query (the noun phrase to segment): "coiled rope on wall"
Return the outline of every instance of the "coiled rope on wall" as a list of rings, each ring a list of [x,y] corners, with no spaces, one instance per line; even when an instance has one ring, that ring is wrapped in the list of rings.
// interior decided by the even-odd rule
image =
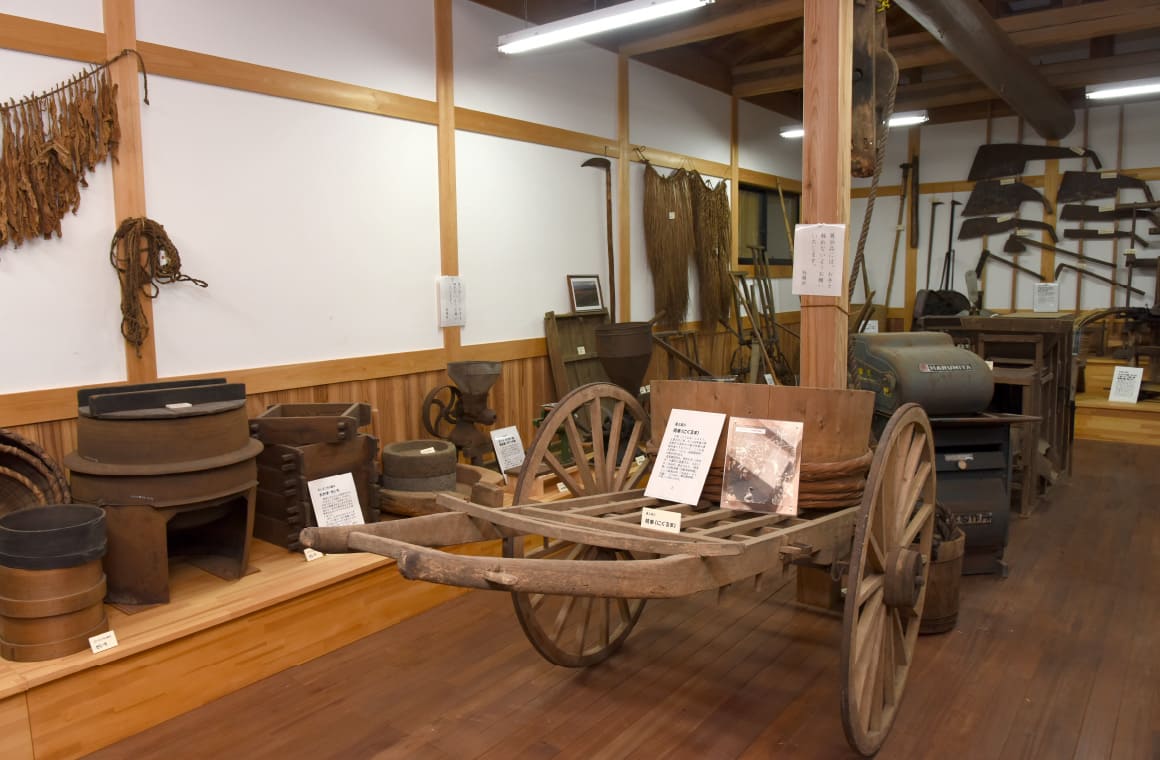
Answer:
[[[126,340],[135,346],[137,355],[141,355],[140,349],[149,333],[149,327],[139,294],[152,300],[159,294],[159,285],[180,282],[190,282],[203,288],[208,287],[207,282],[181,273],[180,254],[161,224],[144,217],[125,218],[114,235],[110,248],[110,262],[118,273],[122,290],[121,306],[123,315],[121,331]]]
[[[0,105],[0,247],[11,243],[18,248],[25,240],[61,234],[61,221],[67,211],[76,212],[80,204],[80,189],[87,186],[86,175],[111,155],[115,158],[120,135],[119,121],[115,100],[116,88],[109,77],[109,65],[128,55],[136,55],[141,73],[145,75],[144,63],[136,50],[126,49],[106,62],[77,75],[49,91]],[[148,83],[144,79],[144,102],[148,104]]]

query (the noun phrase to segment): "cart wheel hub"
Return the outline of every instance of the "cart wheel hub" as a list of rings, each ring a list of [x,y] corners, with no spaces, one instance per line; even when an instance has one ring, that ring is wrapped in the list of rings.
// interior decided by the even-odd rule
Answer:
[[[884,602],[891,608],[914,608],[917,604],[921,587],[923,583],[923,558],[919,552],[908,548],[897,548],[888,553],[884,589]]]

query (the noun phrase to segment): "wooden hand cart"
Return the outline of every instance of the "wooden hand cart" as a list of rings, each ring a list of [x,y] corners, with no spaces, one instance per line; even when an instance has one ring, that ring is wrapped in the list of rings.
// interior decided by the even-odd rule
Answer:
[[[576,667],[600,663],[618,649],[635,626],[647,599],[679,597],[751,580],[776,583],[790,563],[829,567],[846,588],[841,649],[843,726],[851,747],[869,756],[883,743],[896,714],[913,656],[924,602],[934,522],[935,475],[932,437],[926,415],[915,403],[902,406],[889,421],[876,446],[859,505],[800,517],[664,504],[683,513],[680,533],[664,533],[639,526],[642,507],[657,505],[637,488],[647,471],[648,418],[634,397],[611,384],[591,384],[569,393],[545,420],[531,446],[510,507],[488,508],[448,495],[439,500],[449,512],[364,526],[304,530],[302,543],[323,551],[367,551],[394,558],[404,577],[466,587],[511,592],[517,616],[531,644],[551,663]],[[851,431],[861,430],[863,452],[868,440],[873,396],[867,392],[666,381],[653,384],[654,438],[674,405],[746,416],[804,420],[803,473],[812,454],[848,445]],[[554,502],[526,503],[540,467],[552,471],[571,497]],[[497,539],[504,541],[502,558],[453,554],[432,548]],[[577,462],[566,467],[548,447],[558,433],[567,439]]]

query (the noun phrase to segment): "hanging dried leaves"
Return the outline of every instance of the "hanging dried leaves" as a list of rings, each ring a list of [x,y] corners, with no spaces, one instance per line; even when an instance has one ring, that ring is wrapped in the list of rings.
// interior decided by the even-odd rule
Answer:
[[[136,51],[126,50],[108,62],[81,73],[49,92],[0,105],[0,247],[10,244],[18,248],[25,240],[61,234],[61,221],[66,212],[76,212],[80,204],[80,189],[87,186],[86,175],[111,155],[115,157],[120,134],[115,98],[116,89],[109,77],[108,65],[128,54],[137,55]],[[147,80],[144,101],[148,105]]]

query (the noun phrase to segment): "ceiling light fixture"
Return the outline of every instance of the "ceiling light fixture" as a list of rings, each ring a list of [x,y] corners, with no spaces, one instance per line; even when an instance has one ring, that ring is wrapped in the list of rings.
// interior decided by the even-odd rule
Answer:
[[[926,111],[915,111],[895,114],[888,123],[889,128],[908,126],[913,126],[927,122],[929,118]],[[804,137],[805,132],[803,126],[799,125],[793,125],[782,128],[779,133],[781,137],[788,139],[798,139]]]
[[[1143,79],[1111,84],[1088,86],[1086,90],[1086,98],[1096,100],[1126,98],[1156,94],[1160,93],[1160,79]]]
[[[692,10],[714,2],[714,0],[632,0],[620,4],[502,35],[498,39],[498,52],[510,54],[524,52],[575,39]]]

